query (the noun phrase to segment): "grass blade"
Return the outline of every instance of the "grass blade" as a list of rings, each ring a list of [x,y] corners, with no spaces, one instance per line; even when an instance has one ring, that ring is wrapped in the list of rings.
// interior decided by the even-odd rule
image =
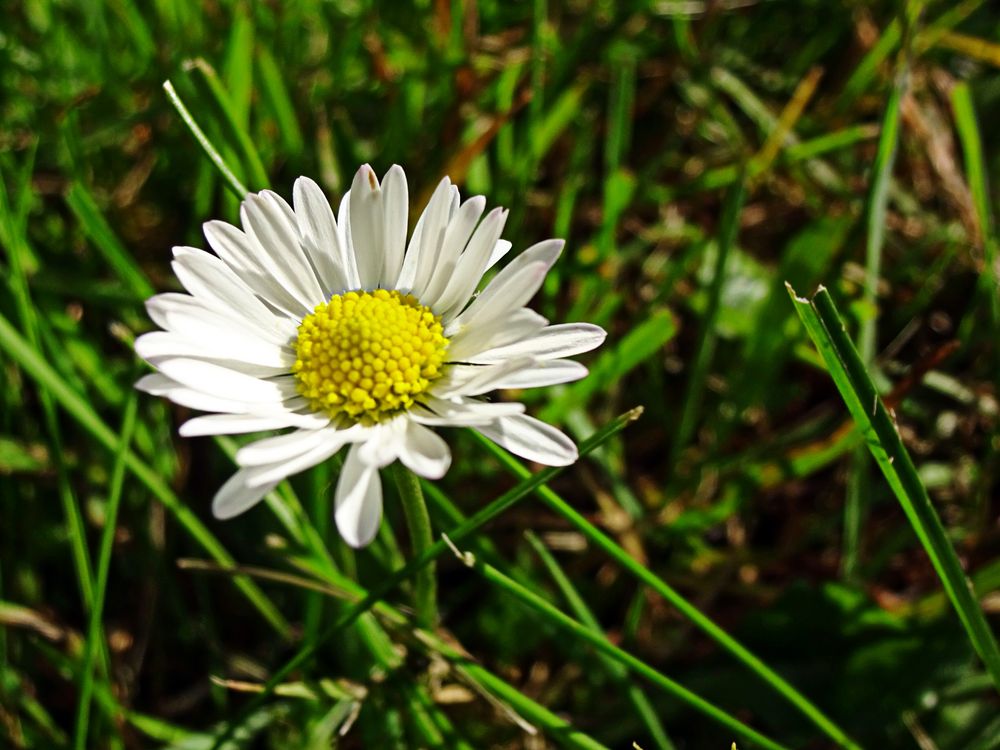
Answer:
[[[907,87],[907,73],[904,56],[884,114],[872,174],[866,209],[866,260],[863,297],[866,313],[862,321],[858,337],[858,349],[863,361],[868,368],[873,367],[877,345],[878,282],[881,275],[889,187],[899,139],[901,102]],[[866,515],[865,499],[869,496],[870,469],[869,456],[860,446],[855,452],[848,479],[844,511],[843,547],[841,568],[844,578],[849,581],[855,580],[860,556],[861,531]]]
[[[619,687],[625,691],[655,744],[661,750],[674,750],[674,746],[662,725],[653,706],[640,686],[631,682],[627,668],[616,661],[605,656],[603,660],[606,668]],[[602,636],[604,632],[596,618],[554,556],[538,536],[527,530],[526,538],[558,587],[561,593],[573,611],[576,618],[593,632]]]
[[[229,168],[220,154],[197,123],[177,93],[172,83],[168,80],[163,85],[164,91],[188,128],[210,160],[215,166],[229,187],[238,198],[242,199],[249,191]]]
[[[980,279],[981,293],[990,312],[994,336],[1000,331],[1000,280],[996,266],[997,250],[997,241],[990,204],[989,190],[986,175],[986,163],[970,89],[967,83],[959,83],[952,91],[951,97],[956,127],[962,148],[967,179],[976,211],[984,254],[983,270]],[[1000,379],[1000,369],[996,375]]]
[[[841,729],[807,698],[745,647],[733,638],[668,584],[646,567],[638,562],[624,549],[590,522],[547,486],[542,485],[535,488],[538,495],[551,510],[561,516],[632,575],[658,593],[710,638],[731,654],[796,707],[840,746],[857,750],[858,746]],[[530,472],[518,460],[487,440],[476,435],[478,440],[507,468],[517,476],[526,477]]]
[[[215,71],[205,60],[199,58],[188,63],[187,67],[192,73],[192,79],[200,94],[200,98],[206,99],[217,114],[226,138],[239,157],[239,162],[246,171],[249,181],[255,189],[265,189],[269,183],[267,173],[257,149],[242,123],[240,115],[224,88]]]
[[[680,454],[692,437],[699,414],[709,367],[713,357],[716,341],[716,321],[720,306],[721,295],[726,272],[726,263],[739,231],[741,213],[747,194],[745,183],[742,178],[734,182],[727,195],[720,223],[717,255],[707,303],[684,397],[682,411],[669,458],[670,475],[674,474]]]
[[[25,347],[43,358],[42,321],[31,298],[24,259],[30,256],[27,228],[27,196],[30,184],[30,169],[26,168],[20,190],[21,194],[13,203],[9,198],[0,173],[0,234],[7,243],[11,271],[10,292],[26,334]],[[78,500],[70,480],[70,474],[64,459],[64,443],[52,392],[43,386],[38,393],[43,412],[45,429],[54,458],[58,492],[82,602],[86,608],[92,607],[94,596],[94,581],[91,559],[86,543],[86,529]],[[103,675],[109,673],[109,660],[102,640],[99,664]],[[27,164],[32,165],[36,154],[33,150]]]
[[[480,561],[467,553],[460,556],[463,561],[489,582],[504,590],[535,611],[546,621],[588,643],[600,652],[675,697],[756,745],[773,750],[786,750],[783,746],[762,735],[740,721],[654,669],[641,660],[611,643],[603,634],[595,632],[587,626],[569,617],[544,599],[491,566]]]
[[[283,153],[291,157],[298,157],[305,149],[304,140],[290,95],[288,91],[277,63],[266,45],[259,43],[256,48],[256,62],[263,103],[269,108],[277,123]]]
[[[865,438],[872,456],[881,469],[931,560],[974,647],[1000,692],[1000,650],[926,490],[895,426],[845,329],[844,325],[828,292],[821,287],[811,299],[799,298],[789,286],[789,292],[799,316],[820,353],[852,416]]]

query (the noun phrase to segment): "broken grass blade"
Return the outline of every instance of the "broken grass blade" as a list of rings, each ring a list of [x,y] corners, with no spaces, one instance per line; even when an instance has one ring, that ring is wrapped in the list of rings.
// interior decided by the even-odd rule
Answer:
[[[828,370],[866,442],[872,455],[895,494],[929,557],[975,649],[982,660],[996,687],[1000,692],[1000,650],[934,507],[896,428],[845,329],[844,324],[828,292],[822,286],[811,299],[800,298],[789,285],[788,290],[799,316],[824,360]]]

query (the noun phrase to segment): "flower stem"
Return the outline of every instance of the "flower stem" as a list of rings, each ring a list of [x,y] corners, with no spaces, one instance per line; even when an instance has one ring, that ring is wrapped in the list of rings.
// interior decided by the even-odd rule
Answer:
[[[434,541],[428,512],[419,479],[413,472],[399,464],[394,467],[394,476],[402,503],[411,540],[413,557],[418,558],[433,545]],[[414,574],[415,596],[415,609],[418,622],[425,627],[434,627],[437,623],[437,603],[436,567],[432,561]]]

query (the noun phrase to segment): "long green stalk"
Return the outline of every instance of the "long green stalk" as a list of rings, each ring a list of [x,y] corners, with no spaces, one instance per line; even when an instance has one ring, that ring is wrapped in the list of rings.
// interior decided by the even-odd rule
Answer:
[[[997,268],[998,244],[991,207],[985,157],[976,117],[971,90],[968,84],[963,82],[955,86],[951,95],[955,124],[963,152],[966,177],[972,197],[980,230],[983,251],[982,268],[979,284],[979,292],[989,313],[993,336],[1000,334],[1000,274]],[[994,382],[1000,387],[1000,348],[994,346]]]
[[[405,566],[391,574],[378,586],[371,590],[357,603],[343,612],[315,641],[306,644],[288,661],[271,675],[260,694],[250,701],[237,718],[229,723],[225,731],[220,734],[211,750],[218,750],[229,739],[237,726],[257,709],[285,677],[309,659],[327,642],[377,604],[401,583],[410,578],[426,565],[439,557],[545,483],[564,471],[568,467],[550,467],[526,478],[458,526],[450,530],[422,554],[415,557]],[[616,418],[579,445],[580,457],[590,453],[640,416],[642,409],[636,408]]]
[[[429,550],[434,542],[430,519],[422,492],[419,478],[411,471],[401,465],[396,465],[393,470],[411,540],[413,557],[418,558]],[[418,621],[422,627],[434,627],[437,622],[437,590],[436,565],[430,562],[414,574],[414,584],[415,606]]]
[[[987,167],[969,83],[961,82],[952,89],[951,98],[956,129],[962,148],[966,177],[976,211],[983,252],[982,264],[977,291],[982,305],[989,313],[989,339],[995,343],[991,348],[994,391],[1000,393],[1000,346],[995,345],[1000,339],[1000,272],[997,267],[998,241],[990,201],[990,194],[987,179]],[[997,473],[997,466],[1000,426],[994,426],[991,437],[986,440],[980,464],[978,502],[984,521],[991,500],[993,481]],[[959,338],[967,341],[974,328],[978,316],[968,315],[959,330]]]

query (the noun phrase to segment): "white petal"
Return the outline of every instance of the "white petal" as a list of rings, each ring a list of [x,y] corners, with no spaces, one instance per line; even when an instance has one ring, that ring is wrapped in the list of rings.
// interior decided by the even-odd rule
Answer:
[[[348,253],[341,240],[341,233],[337,226],[331,206],[319,185],[307,177],[299,177],[293,185],[293,197],[295,216],[304,247],[312,262],[326,297],[346,291],[349,287],[348,277],[345,271],[348,266]]]
[[[181,386],[178,383],[159,373],[149,373],[142,376],[134,385],[137,390],[157,396],[163,396],[170,390]]]
[[[239,401],[272,403],[282,401],[295,395],[295,382],[293,377],[264,380],[246,375],[218,365],[189,358],[174,358],[158,362],[157,367],[162,373],[186,387],[212,396]]]
[[[152,320],[166,331],[177,334],[192,342],[210,343],[214,347],[217,342],[227,342],[228,354],[219,356],[230,356],[244,349],[249,357],[251,352],[262,352],[253,356],[263,356],[266,363],[277,364],[280,348],[289,345],[292,339],[280,335],[275,327],[269,329],[256,325],[251,321],[204,307],[196,298],[185,294],[167,293],[156,295],[145,302],[147,312]]]
[[[210,395],[188,388],[160,373],[152,373],[144,376],[135,384],[136,389],[157,396],[166,398],[179,405],[196,410],[211,412],[221,412],[233,414],[242,414],[250,411],[251,405],[245,402]]]
[[[410,289],[419,299],[431,277],[449,218],[453,187],[446,176],[440,181],[431,198],[420,217],[410,240],[397,286],[401,289]]]
[[[351,241],[356,259],[361,287],[368,290],[378,287],[384,264],[384,251],[382,193],[376,176],[371,167],[365,164],[356,172],[350,192],[349,216]]]
[[[388,422],[377,424],[368,429],[365,441],[359,448],[358,455],[359,459],[377,468],[382,468],[393,462],[398,457],[401,446],[405,438],[407,420],[403,417],[398,417]]]
[[[584,378],[588,373],[587,368],[582,364],[569,360],[551,360],[538,363],[534,366],[512,374],[495,382],[494,388],[526,388],[543,387],[570,382]]]
[[[439,311],[446,323],[462,310],[479,284],[486,269],[489,256],[503,230],[509,211],[498,208],[490,212],[483,220],[476,230],[458,261],[453,276],[446,289],[437,300],[435,309]]]
[[[310,468],[320,463],[336,453],[345,445],[355,440],[363,439],[365,428],[357,425],[343,430],[333,429],[315,430],[321,437],[318,444],[303,452],[281,461],[252,467],[252,474],[247,483],[252,486],[279,480]]]
[[[405,175],[401,167],[393,165],[385,175],[382,182],[384,262],[381,278],[382,287],[395,289],[403,262],[408,228],[408,210],[409,204],[408,187]]]
[[[434,386],[434,395],[443,398],[478,395],[495,390],[499,387],[497,383],[507,380],[521,371],[532,368],[536,365],[535,359],[527,358],[519,358],[493,365],[451,365],[446,373]]]
[[[358,449],[355,445],[348,453],[338,480],[335,496],[335,520],[339,533],[349,545],[356,548],[363,547],[372,541],[377,533],[382,513],[382,490],[378,470],[360,460],[358,456]]]
[[[134,343],[135,352],[144,359],[153,363],[165,357],[193,357],[218,361],[228,361],[252,365],[256,368],[235,368],[245,372],[253,371],[267,376],[289,372],[295,360],[294,354],[288,347],[281,347],[245,336],[230,336],[211,333],[195,341],[179,334],[157,331],[140,336]]]
[[[446,336],[449,329],[463,330],[502,317],[524,306],[534,295],[543,282],[548,270],[547,266],[539,261],[523,267],[513,274],[500,273],[457,319],[451,323],[446,330]]]
[[[424,407],[413,407],[407,416],[412,420],[428,426],[463,427],[488,424],[501,417],[523,413],[525,409],[523,404],[515,402],[506,402],[494,403],[465,398],[451,400],[428,398]]]
[[[185,316],[196,322],[190,327],[200,330],[197,321],[203,316],[223,317],[218,313],[207,308],[191,295],[173,292],[169,292],[155,295],[147,299],[144,304],[148,315],[155,324],[165,330],[173,330],[176,326],[170,322],[172,315],[179,319]]]
[[[263,191],[258,195],[248,194],[241,205],[241,219],[247,237],[254,242],[263,267],[299,302],[304,312],[308,313],[320,302],[324,300],[324,294],[301,246],[297,229],[289,219],[290,210],[281,198],[271,191]]]
[[[485,208],[486,201],[484,196],[474,196],[463,203],[450,222],[446,230],[430,281],[421,295],[421,302],[437,311],[436,303],[452,282],[461,253],[468,243]]]
[[[326,431],[315,429],[301,429],[286,434],[262,439],[242,447],[236,452],[236,463],[244,467],[271,464],[287,461],[311,450],[324,441]]]
[[[607,333],[598,326],[586,323],[573,323],[548,326],[534,336],[511,344],[481,352],[475,356],[474,361],[478,363],[500,362],[516,356],[531,356],[540,360],[547,360],[568,357],[595,349],[605,340]]]
[[[190,419],[181,425],[177,433],[183,437],[190,437],[210,435],[241,434],[294,427],[304,427],[316,424],[315,429],[330,421],[317,415],[302,415],[286,413],[272,416],[262,416],[250,414],[213,414],[201,416]]]
[[[134,350],[139,356],[148,361],[152,358],[167,356],[201,356],[209,350],[178,335],[162,331],[155,331],[139,336],[134,343]]]
[[[345,273],[347,277],[349,289],[355,290],[361,288],[360,278],[358,273],[357,256],[351,235],[350,214],[350,199],[351,191],[349,190],[342,196],[337,215],[337,226],[341,236],[341,245],[345,250],[346,258]]]
[[[280,342],[295,336],[296,327],[295,322],[287,318],[275,316],[258,298],[246,283],[221,259],[205,251],[187,247],[174,247],[173,252],[175,257],[172,266],[176,275],[186,289],[202,305],[234,318],[251,323],[266,337],[273,336]]]
[[[572,464],[578,457],[578,452],[574,443],[564,434],[552,426],[526,415],[517,415],[498,419],[492,425],[476,427],[479,432],[511,452],[523,458],[550,466],[562,466]]]
[[[303,314],[303,304],[287,290],[280,277],[276,276],[269,255],[261,248],[258,243],[236,227],[221,221],[214,220],[203,224],[203,231],[209,243],[218,255],[253,292],[274,307],[300,320]]]
[[[509,253],[512,248],[512,243],[506,240],[498,240],[489,258],[486,268],[487,271],[492,268],[498,262]]]
[[[533,297],[542,283],[548,270],[558,257],[563,244],[563,240],[549,240],[531,247],[499,272],[486,288],[452,324],[460,327],[474,325],[477,321],[486,320],[522,306]]]
[[[229,519],[242,513],[254,506],[276,486],[277,482],[252,487],[247,484],[252,474],[249,470],[239,470],[218,490],[213,500],[212,510],[215,517],[221,520]]]
[[[526,307],[504,316],[500,316],[492,320],[482,322],[468,328],[450,333],[446,331],[445,335],[450,337],[448,356],[452,362],[472,362],[480,352],[509,344],[535,335],[548,325],[548,320]]]
[[[404,465],[415,473],[429,479],[440,479],[447,471],[451,462],[451,454],[447,444],[441,437],[431,430],[413,421],[408,420],[405,439],[400,446],[399,459]]]

